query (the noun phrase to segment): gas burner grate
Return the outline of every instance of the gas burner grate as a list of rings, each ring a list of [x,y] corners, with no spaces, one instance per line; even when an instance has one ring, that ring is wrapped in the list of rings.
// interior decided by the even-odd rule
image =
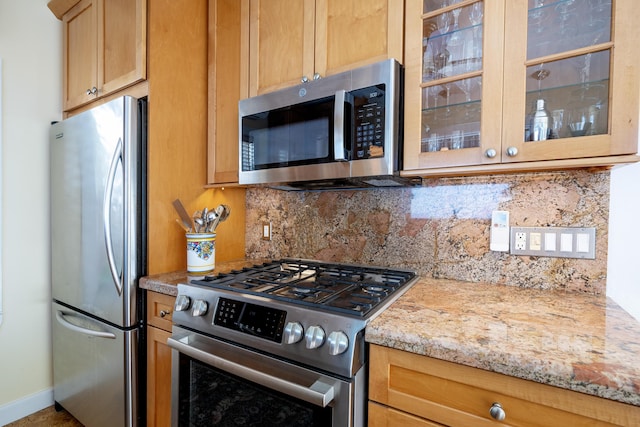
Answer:
[[[242,269],[206,277],[199,280],[191,280],[195,284],[265,297],[328,311],[339,312],[359,317],[363,317],[379,304],[383,303],[392,293],[415,278],[415,273],[407,270],[392,270],[379,267],[373,267],[295,259],[282,259]]]

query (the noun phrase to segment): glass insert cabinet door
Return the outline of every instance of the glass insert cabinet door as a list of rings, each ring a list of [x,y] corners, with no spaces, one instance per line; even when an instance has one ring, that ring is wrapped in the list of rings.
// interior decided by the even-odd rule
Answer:
[[[405,65],[405,169],[426,169],[556,160],[564,160],[568,168],[572,159],[603,157],[636,153],[638,136],[639,56],[635,44],[640,38],[640,27],[633,20],[640,12],[640,3],[636,0],[406,0]]]
[[[514,35],[505,37],[505,86],[504,105],[503,162],[514,162],[611,156],[637,153],[638,93],[638,49],[637,44],[640,34],[636,20],[640,11],[639,2],[632,0],[518,0],[506,2],[505,17],[505,35]]]
[[[502,112],[502,76],[504,9],[504,0],[406,0],[405,73],[405,146],[410,147],[405,150],[405,169],[412,169],[481,164],[499,162],[499,148],[491,158],[484,154],[486,140],[500,145]]]
[[[479,1],[463,7],[449,8],[458,4],[453,0],[425,1],[425,5],[432,5],[426,12],[435,9],[436,13],[425,19],[423,26],[423,40],[422,80],[424,84],[422,91],[423,124],[424,130],[421,151],[428,152],[455,150],[479,146],[480,133],[483,37],[483,2]]]

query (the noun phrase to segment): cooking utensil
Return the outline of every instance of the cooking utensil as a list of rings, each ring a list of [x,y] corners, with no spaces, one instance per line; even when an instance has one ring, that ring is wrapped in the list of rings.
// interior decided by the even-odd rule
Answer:
[[[198,233],[200,232],[198,228],[201,224],[198,224],[198,220],[200,220],[202,216],[202,212],[200,210],[196,210],[198,211],[195,211],[192,217],[195,225],[195,232]]]
[[[218,214],[214,211],[210,211],[207,215],[206,227],[205,232],[210,233],[213,231],[213,224],[217,217],[218,219]]]
[[[215,211],[217,215],[217,216],[211,226],[211,232],[215,232],[216,229],[220,222],[222,222],[226,220],[230,214],[230,208],[226,205],[223,204],[216,207]]]
[[[190,231],[194,229],[194,225],[183,204],[178,198],[173,201],[173,205],[181,220],[185,228]]]
[[[196,217],[195,219],[194,217],[195,229],[196,233],[202,233],[205,228],[205,222],[200,217]]]
[[[207,218],[208,212],[209,212],[207,207],[205,207],[202,212],[201,215],[202,220],[203,222],[203,226],[205,226],[206,228],[207,222]]]
[[[186,233],[190,233],[191,231],[191,229],[190,229],[185,225],[181,219],[176,218],[175,221],[179,224],[181,228],[183,228]]]

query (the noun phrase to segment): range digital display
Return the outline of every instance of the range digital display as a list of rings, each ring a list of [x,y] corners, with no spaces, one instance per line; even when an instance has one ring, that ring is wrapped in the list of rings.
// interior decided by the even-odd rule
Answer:
[[[220,326],[279,343],[281,343],[286,315],[285,311],[220,297],[214,317],[214,325]]]

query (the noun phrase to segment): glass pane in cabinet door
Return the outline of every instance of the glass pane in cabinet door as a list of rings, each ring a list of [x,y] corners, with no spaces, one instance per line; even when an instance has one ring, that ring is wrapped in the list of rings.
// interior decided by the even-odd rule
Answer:
[[[483,1],[478,1],[463,7],[454,7],[462,0],[423,0],[423,6],[426,17],[423,24],[423,46],[422,133],[422,152],[444,151],[476,147],[480,147],[480,118],[481,110],[483,21],[484,5]]]
[[[527,60],[595,45],[611,41],[612,0],[529,0],[528,24],[527,33]]]
[[[480,101],[481,81],[479,76],[448,83],[431,85],[422,89],[422,137],[421,152],[431,152],[480,147],[480,129],[481,105]]]
[[[424,82],[481,70],[482,66],[482,38],[483,2],[479,1],[465,7],[449,9],[431,16],[423,22],[423,78]],[[423,5],[427,14],[456,4],[459,1],[447,0],[424,0]]]
[[[527,92],[526,99],[528,114],[525,118],[525,141],[531,141],[601,134],[608,133],[608,114],[610,51],[604,50],[528,67],[527,72]]]

